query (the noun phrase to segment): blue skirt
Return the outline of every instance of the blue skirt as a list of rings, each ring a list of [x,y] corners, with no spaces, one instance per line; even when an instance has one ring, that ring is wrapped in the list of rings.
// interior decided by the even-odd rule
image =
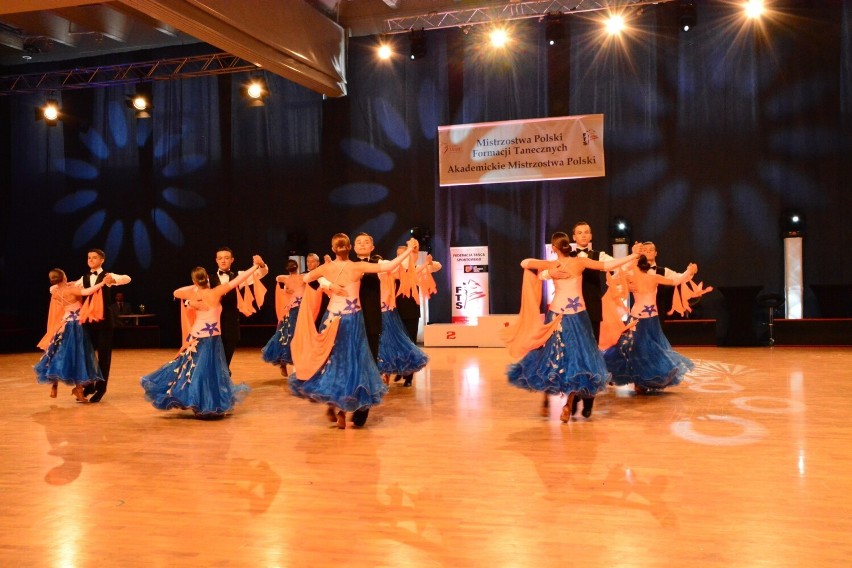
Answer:
[[[685,374],[694,368],[692,361],[673,350],[671,345],[663,333],[658,316],[648,318],[639,318],[636,328],[621,335],[617,344],[607,349],[604,353],[607,368],[612,372],[613,380],[617,385],[625,385],[631,383],[649,390],[657,390],[679,384]]]
[[[263,348],[261,353],[263,361],[277,365],[292,364],[291,343],[299,310],[299,305],[290,309],[287,315],[280,321],[275,333]]]
[[[37,377],[37,382],[41,384],[48,384],[58,381],[71,386],[85,384],[95,381],[102,381],[103,377],[87,332],[77,320],[66,321],[64,326],[54,335],[47,349],[39,361],[34,367]]]
[[[378,365],[380,372],[388,374],[410,375],[424,368],[428,361],[428,356],[411,341],[403,326],[402,320],[396,310],[389,310],[382,313],[382,330],[380,338]]]
[[[606,389],[609,377],[603,358],[597,347],[590,321],[586,310],[575,314],[563,314],[560,329],[552,334],[544,345],[528,353],[518,362],[510,365],[507,372],[510,384],[524,389],[555,394],[574,392],[585,398],[589,398]],[[546,321],[551,321],[556,315],[548,311]]]
[[[246,396],[250,389],[246,384],[234,385],[231,379],[220,335],[198,339],[196,345],[185,350],[174,359],[152,373],[142,377],[141,382],[146,398],[156,409],[167,410],[175,408],[189,409],[200,415],[221,415],[229,411]]]
[[[388,390],[382,380],[378,369],[369,348],[362,312],[357,312],[341,316],[336,338],[328,359],[319,371],[305,381],[298,379],[298,367],[295,374],[291,374],[288,383],[293,394],[313,401],[330,403],[345,411],[354,411],[358,409],[378,405]]]

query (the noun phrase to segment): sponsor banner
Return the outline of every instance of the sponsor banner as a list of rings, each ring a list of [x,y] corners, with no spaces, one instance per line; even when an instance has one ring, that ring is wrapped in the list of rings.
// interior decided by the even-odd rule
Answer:
[[[603,114],[443,126],[438,127],[439,183],[444,186],[598,177],[605,176],[603,137]]]
[[[478,317],[489,314],[488,253],[488,246],[476,246],[472,247],[450,247],[451,284],[453,293],[452,314],[452,322],[475,325]]]

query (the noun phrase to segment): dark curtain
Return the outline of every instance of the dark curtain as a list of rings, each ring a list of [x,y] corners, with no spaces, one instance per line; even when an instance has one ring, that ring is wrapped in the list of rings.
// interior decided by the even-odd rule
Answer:
[[[247,73],[153,83],[154,117],[138,121],[124,103],[132,85],[56,93],[66,117],[55,128],[33,119],[33,108],[42,105],[47,94],[0,96],[0,232],[0,314],[4,325],[41,329],[47,309],[47,271],[57,265],[76,278],[84,271],[87,248],[104,248],[109,269],[134,277],[125,292],[131,302],[159,315],[165,341],[177,343],[177,311],[170,292],[189,281],[189,272],[196,264],[212,269],[216,246],[231,246],[241,269],[249,265],[251,253],[261,253],[279,274],[289,252],[325,254],[333,232],[373,234],[378,254],[389,258],[414,228],[433,236],[429,244],[436,259],[446,263],[449,246],[489,245],[492,313],[514,312],[518,305],[522,257],[542,255],[550,233],[585,219],[592,225],[596,249],[611,250],[610,220],[620,214],[631,223],[631,239],[655,240],[662,262],[680,270],[689,260],[699,263],[699,278],[713,285],[783,291],[782,214],[795,209],[805,216],[805,316],[834,315],[812,290],[842,290],[852,285],[852,237],[849,224],[852,141],[852,10],[847,2],[784,2],[785,18],[768,17],[760,27],[744,23],[728,4],[698,2],[698,25],[687,34],[676,29],[676,3],[644,6],[622,39],[606,38],[593,14],[566,15],[564,42],[552,47],[544,43],[544,25],[535,19],[514,21],[518,39],[500,56],[480,47],[477,27],[428,31],[424,57],[409,61],[406,34],[392,36],[402,55],[382,64],[373,57],[377,38],[351,38],[348,54],[349,97],[331,100],[262,71],[271,93],[264,107],[248,107],[241,93]],[[601,178],[443,188],[438,186],[436,128],[441,125],[603,112],[607,176]],[[437,274],[440,291],[431,304],[432,321],[450,321],[449,270]],[[273,322],[271,304],[249,323]],[[723,304],[707,300],[705,316],[716,317]]]

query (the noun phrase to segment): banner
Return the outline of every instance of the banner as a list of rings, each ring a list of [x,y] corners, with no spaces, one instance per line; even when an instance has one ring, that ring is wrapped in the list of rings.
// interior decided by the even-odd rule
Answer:
[[[451,284],[453,293],[452,318],[452,323],[463,323],[475,325],[477,317],[489,314],[488,257],[488,246],[477,246],[473,247],[450,247]]]
[[[603,114],[443,126],[438,126],[439,184],[445,186],[594,177],[605,176],[603,140]]]

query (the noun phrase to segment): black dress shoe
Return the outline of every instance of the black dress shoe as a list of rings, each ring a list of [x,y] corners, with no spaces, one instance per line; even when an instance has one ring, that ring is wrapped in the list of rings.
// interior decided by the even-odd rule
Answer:
[[[90,396],[95,393],[95,389],[94,386],[88,385],[90,386],[85,386],[83,389],[83,395],[86,396]]]
[[[103,396],[103,393],[97,393],[90,397],[89,400],[90,403],[96,403],[100,402]]]
[[[578,406],[579,402],[581,398],[580,396],[575,396],[573,399],[571,407],[571,413],[572,417],[576,413]]]
[[[369,411],[369,407],[363,407],[365,408],[360,408],[353,412],[352,416],[352,420],[353,424],[357,427],[362,427],[366,422],[368,417]]]
[[[583,398],[583,405],[582,416],[588,419],[591,415],[594,402],[594,398]]]
[[[412,375],[408,375],[404,377],[404,382],[402,386],[405,387],[411,387],[412,385],[413,376]]]

